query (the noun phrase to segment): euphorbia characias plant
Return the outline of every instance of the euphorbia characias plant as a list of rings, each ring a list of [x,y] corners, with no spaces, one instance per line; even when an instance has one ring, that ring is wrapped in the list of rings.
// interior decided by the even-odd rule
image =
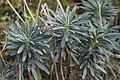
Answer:
[[[16,21],[16,24],[14,25],[12,25],[8,28],[10,28],[10,31],[5,31],[6,35],[7,33],[7,39],[10,40],[6,42],[6,44],[9,45],[5,48],[11,50],[10,56],[15,56],[18,62],[17,62],[19,66],[19,80],[21,80],[22,77],[24,72],[25,68],[27,68],[29,74],[33,74],[35,80],[38,80],[37,71],[36,73],[36,68],[38,68],[44,71],[48,74],[49,74],[49,73],[48,69],[44,66],[43,62],[43,58],[42,58],[45,53],[50,49],[49,45],[47,43],[48,34],[47,36],[44,31],[44,34],[41,29],[38,27],[40,26],[33,23],[33,25],[31,26],[26,23],[23,27]]]

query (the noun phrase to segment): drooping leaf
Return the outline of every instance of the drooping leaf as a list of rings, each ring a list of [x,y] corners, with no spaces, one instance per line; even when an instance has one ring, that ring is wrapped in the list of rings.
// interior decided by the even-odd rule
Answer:
[[[31,70],[35,80],[38,80],[38,77],[36,71],[34,67],[32,67]]]
[[[85,79],[87,75],[87,71],[86,66],[83,71],[82,79],[84,80]]]
[[[100,70],[106,74],[107,73],[104,69],[104,68],[96,64],[95,63],[95,67]]]
[[[94,69],[91,67],[90,66],[90,71],[93,77],[94,75],[95,77]]]
[[[23,45],[20,46],[17,52],[18,55],[19,53],[20,55],[21,51],[22,53],[25,47],[24,43]]]
[[[79,63],[77,59],[72,52],[71,55],[74,61],[79,65]]]
[[[22,62],[23,60],[23,62],[26,61],[27,55],[26,48],[23,52]]]
[[[39,68],[43,70],[48,74],[50,74],[47,68],[39,62],[37,61],[35,61],[35,63]]]

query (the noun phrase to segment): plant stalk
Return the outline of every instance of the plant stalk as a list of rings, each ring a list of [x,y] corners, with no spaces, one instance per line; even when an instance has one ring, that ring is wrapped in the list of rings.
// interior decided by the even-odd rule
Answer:
[[[53,77],[52,73],[53,75],[54,65],[55,67],[54,62],[52,65],[50,77],[50,80],[54,80],[51,78]]]
[[[22,74],[21,68],[21,64],[19,64],[19,80],[21,80]]]
[[[99,15],[100,27],[103,28],[103,26],[102,23],[103,25],[102,20],[102,15],[101,8],[101,4],[100,0],[99,0],[98,4],[99,8],[99,11],[98,15]]]
[[[39,1],[36,13],[36,20],[35,18],[36,22],[37,24],[37,18],[38,20],[39,13],[41,2],[41,0],[39,0]]]
[[[59,62],[59,67],[58,71],[60,72],[59,75],[59,79],[61,80],[65,80],[62,67],[62,57],[60,57]]]
[[[5,44],[0,52],[0,58],[2,61],[4,66],[6,66],[6,63],[3,57],[2,52],[5,50],[6,44]],[[7,41],[7,40],[8,39],[4,40]]]
[[[65,12],[59,0],[57,0],[58,4],[60,7],[63,13],[64,17],[66,17]]]
[[[27,4],[26,0],[23,0],[26,7],[28,11],[34,22],[35,22],[35,19],[32,14]]]
[[[30,72],[28,72],[28,80],[32,80],[32,77]]]
[[[55,62],[55,69],[56,79],[59,80],[58,72],[57,67]]]
[[[25,25],[25,22],[15,9],[12,5],[9,0],[7,0],[8,3],[15,13],[20,19]]]

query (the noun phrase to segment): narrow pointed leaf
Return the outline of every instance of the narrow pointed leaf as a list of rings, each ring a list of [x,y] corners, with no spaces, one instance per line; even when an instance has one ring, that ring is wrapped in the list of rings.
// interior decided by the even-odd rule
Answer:
[[[20,46],[17,52],[17,54],[19,54],[24,50],[25,46],[24,44]]]

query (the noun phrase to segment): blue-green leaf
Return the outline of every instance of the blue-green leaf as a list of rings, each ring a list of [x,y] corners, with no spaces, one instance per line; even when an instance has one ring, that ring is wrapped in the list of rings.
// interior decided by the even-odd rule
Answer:
[[[39,62],[37,61],[35,61],[35,63],[39,68],[43,70],[48,74],[50,74],[47,68]]]
[[[87,71],[86,67],[84,67],[83,72],[82,79],[84,80],[85,79],[87,75]]]
[[[17,54],[19,54],[24,50],[25,46],[24,44],[20,46],[17,52]]]

